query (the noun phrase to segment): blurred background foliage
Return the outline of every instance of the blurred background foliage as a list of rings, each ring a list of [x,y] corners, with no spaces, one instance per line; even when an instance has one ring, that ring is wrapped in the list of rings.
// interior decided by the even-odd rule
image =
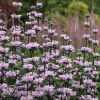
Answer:
[[[26,13],[31,10],[36,3],[37,2],[43,2],[44,6],[41,10],[41,12],[43,12],[47,18],[52,19],[57,18],[55,17],[61,18],[62,22],[64,22],[68,16],[69,15],[73,16],[76,14],[74,14],[76,9],[77,9],[79,18],[82,19],[84,18],[84,16],[87,12],[91,12],[91,1],[93,0],[0,0],[0,8],[5,8],[9,7],[10,10],[6,12],[10,12],[12,9],[12,11],[14,10],[10,7],[6,5],[8,5],[11,3],[9,2],[15,1],[22,2],[23,4],[22,10],[20,12],[22,15],[24,20],[26,17]],[[98,23],[100,23],[100,0],[94,0],[94,5],[95,21]]]

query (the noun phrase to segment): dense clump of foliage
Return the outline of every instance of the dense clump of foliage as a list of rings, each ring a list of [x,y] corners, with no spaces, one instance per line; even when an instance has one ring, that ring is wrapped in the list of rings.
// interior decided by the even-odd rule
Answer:
[[[72,9],[74,6],[73,2],[76,2],[77,3],[78,1],[79,9],[84,10],[81,12],[86,12],[87,10],[86,4],[87,6],[88,4],[89,12],[91,11],[91,0],[66,0],[68,1],[64,0],[63,1],[57,0],[20,0],[21,1],[19,2],[23,2],[24,6],[23,12],[25,12],[29,11],[29,6],[35,5],[37,1],[38,3],[39,1],[43,3],[44,3],[45,6],[43,7],[43,11],[49,12],[47,11],[52,12],[58,12],[63,15],[67,15],[66,14],[68,11],[67,10],[70,5]],[[94,5],[94,11],[96,14],[100,14],[100,9],[99,8],[100,4],[99,3],[98,4],[99,0],[95,0]],[[19,1],[19,0],[1,0],[0,3],[1,1],[0,5],[2,6],[2,5],[6,6],[6,3],[9,1],[9,2],[14,1]],[[80,8],[83,7],[83,9]]]
[[[48,21],[48,19],[45,19],[46,15],[43,11],[43,3],[39,3],[35,1],[34,6],[35,7],[29,6],[28,12],[24,15],[27,17],[23,20],[26,22],[22,22],[21,18],[24,14],[22,12],[26,10],[21,2],[13,2],[11,5],[14,9],[10,15],[10,20],[5,19],[6,13],[1,11],[0,14],[3,17],[0,17],[0,100],[56,100],[99,100],[100,92],[100,53],[99,42],[97,38],[98,32],[98,28],[94,27],[91,27],[90,16],[89,14],[86,14],[85,23],[84,21],[82,27],[85,31],[84,30],[85,34],[81,37],[83,42],[81,46],[77,48],[73,45],[75,41],[69,36],[65,32],[59,33],[55,27],[53,21]],[[9,21],[11,26],[7,27]]]

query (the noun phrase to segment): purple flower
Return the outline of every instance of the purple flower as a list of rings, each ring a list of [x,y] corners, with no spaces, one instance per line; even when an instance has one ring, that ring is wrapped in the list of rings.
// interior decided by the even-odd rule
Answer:
[[[41,8],[43,7],[43,3],[36,3],[36,7]]]
[[[19,8],[23,5],[22,4],[21,2],[13,2],[12,5]]]
[[[35,16],[36,18],[40,18],[44,15],[41,13],[37,13],[36,11]]]
[[[94,29],[92,30],[94,34],[97,34],[98,33],[98,29]]]
[[[23,68],[30,70],[34,69],[33,68],[33,65],[31,64],[25,64],[24,63]]]
[[[46,93],[53,94],[54,92],[54,88],[56,88],[52,85],[46,85],[43,87],[43,91]]]
[[[52,71],[46,71],[44,76],[45,78],[49,77],[53,77],[57,74]]]
[[[32,43],[30,43],[25,46],[28,50],[29,49],[38,48],[39,46],[40,45],[36,42]]]
[[[70,80],[72,80],[72,76],[73,78],[72,74],[66,74],[64,75],[59,75],[59,78],[65,81]]]
[[[66,46],[61,46],[60,48],[70,52],[74,52],[75,50],[74,46],[72,45],[64,45]]]
[[[4,31],[0,30],[0,35],[5,35],[7,33]]]
[[[91,26],[90,25],[90,22],[84,22],[84,26],[87,27]]]
[[[21,15],[13,14],[12,13],[11,18],[15,19],[13,18],[20,19],[21,17]]]
[[[21,33],[21,31],[19,30],[13,30],[12,33],[14,35],[20,35]]]
[[[0,47],[0,52],[3,53],[8,53],[9,49],[10,48],[6,48]]]
[[[36,78],[34,81],[35,84],[39,84],[43,83],[44,79],[45,78]]]
[[[49,29],[48,30],[49,35],[50,34],[54,34],[55,32],[55,30]]]
[[[41,90],[35,90],[37,91],[32,91],[32,96],[35,97],[42,97],[44,94],[45,93]]]
[[[83,37],[85,39],[89,39],[91,37],[90,34],[84,34]]]
[[[8,41],[9,39],[9,37],[7,36],[2,36],[1,35],[0,40],[4,41]]]
[[[21,46],[22,43],[19,41],[15,41],[11,42],[11,45],[15,47],[17,47]]]

